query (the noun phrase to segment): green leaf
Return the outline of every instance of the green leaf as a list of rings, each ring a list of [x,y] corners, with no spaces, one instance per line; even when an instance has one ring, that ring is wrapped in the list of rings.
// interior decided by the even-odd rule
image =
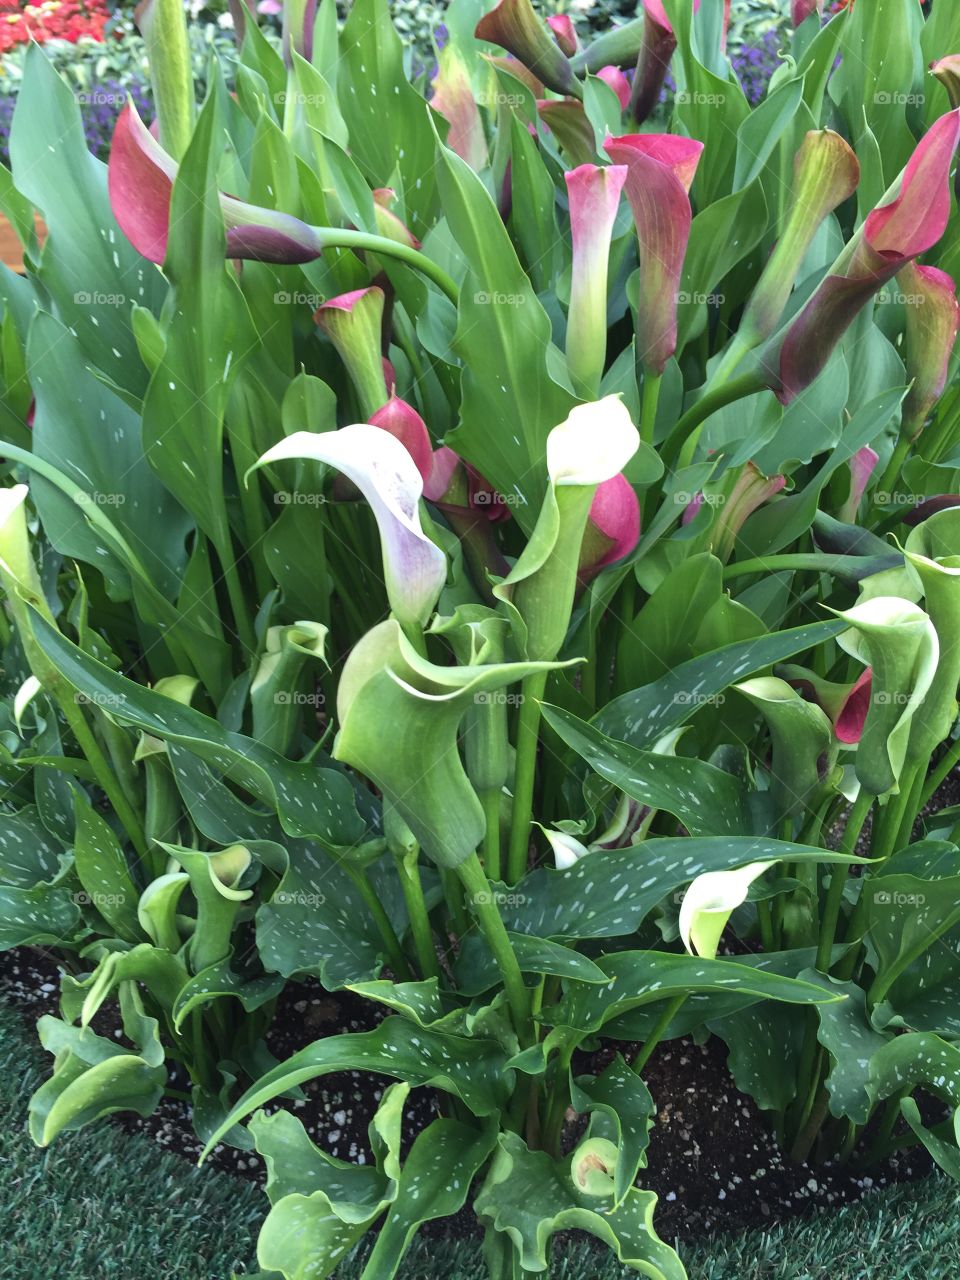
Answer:
[[[825,621],[732,644],[681,664],[655,682],[614,699],[594,720],[594,726],[608,737],[625,741],[636,747],[649,747],[667,732],[686,722],[700,706],[735,682],[835,637],[846,628],[838,621]]]
[[[188,1015],[194,1010],[222,997],[229,996],[238,1000],[245,1012],[252,1013],[277,997],[285,984],[283,977],[276,975],[267,975],[249,979],[237,974],[232,967],[231,958],[229,957],[202,970],[184,984],[178,994],[172,1010],[175,1028],[179,1031]]]
[[[463,364],[461,422],[446,443],[478,468],[505,498],[525,533],[532,532],[546,487],[545,444],[549,430],[565,420],[577,399],[553,380],[548,371],[551,323],[518,259],[499,212],[483,184],[465,162],[438,142],[438,184],[445,215],[468,268],[461,289],[455,350]]]
[[[147,381],[128,316],[128,305],[134,302],[157,312],[167,289],[161,274],[132,248],[114,220],[107,193],[106,167],[89,152],[76,96],[57,74],[38,45],[26,49],[23,78],[10,135],[11,168],[17,189],[42,212],[49,232],[36,275],[55,303],[58,317],[74,333],[87,356],[110,382],[139,398]]]
[[[615,1174],[614,1201],[619,1205],[633,1185],[640,1169],[646,1165],[646,1152],[656,1106],[645,1084],[618,1053],[599,1076],[581,1076],[571,1083],[571,1103],[578,1112],[591,1114],[590,1137],[608,1137],[619,1150]]]
[[[453,1216],[462,1209],[468,1197],[473,1180],[493,1149],[497,1131],[493,1124],[481,1131],[453,1119],[437,1119],[418,1134],[404,1163],[396,1198],[388,1209],[386,1218],[362,1273],[361,1280],[392,1280],[415,1233],[424,1222]]]
[[[781,84],[756,108],[745,118],[738,131],[736,163],[733,184],[734,192],[748,186],[760,176],[781,139],[792,123],[802,101],[804,82],[801,76]]]
[[[73,944],[80,920],[80,913],[75,894],[66,888],[44,884],[29,889],[0,886],[0,950],[25,945],[39,945],[69,947]]]
[[[596,851],[563,871],[541,868],[531,872],[512,888],[495,885],[506,929],[548,938],[616,937],[634,933],[650,911],[667,896],[702,873],[738,867],[754,861],[849,861],[829,851],[766,838],[748,836],[652,839],[632,848]]]
[[[522,973],[537,975],[547,974],[588,983],[606,983],[607,975],[597,963],[567,946],[521,933],[510,933],[509,938]],[[454,974],[458,991],[467,996],[481,995],[503,980],[498,966],[483,937],[474,933],[463,938],[460,951],[454,966]],[[507,891],[502,900],[509,902],[511,892]]]
[[[41,821],[36,809],[31,806],[21,809],[17,814],[0,814],[0,865],[5,886],[29,889],[44,881],[52,880],[60,871],[62,859],[66,851],[63,845],[51,836]]]
[[[578,1192],[570,1175],[570,1160],[555,1161],[543,1151],[531,1151],[515,1133],[501,1133],[490,1170],[474,1206],[478,1217],[497,1231],[506,1234],[519,1252],[523,1271],[545,1272],[548,1268],[548,1249],[552,1236],[559,1230],[580,1229],[598,1237],[612,1249],[621,1262],[655,1280],[686,1280],[686,1273],[676,1253],[658,1238],[652,1224],[656,1195],[632,1187],[616,1209],[607,1202]]]
[[[401,1017],[388,1017],[374,1031],[342,1034],[315,1042],[266,1074],[239,1100],[204,1150],[205,1157],[224,1133],[249,1113],[299,1083],[341,1070],[365,1070],[403,1079],[415,1086],[429,1085],[459,1096],[476,1116],[492,1115],[506,1106],[512,1089],[512,1073],[505,1068],[506,1055],[500,1046],[492,1041],[454,1036],[415,1026]]]
[[[721,990],[794,1004],[819,1004],[831,997],[809,982],[739,964],[733,960],[711,960],[699,957],[652,951],[625,951],[604,957],[601,963],[610,980],[604,987],[568,982],[563,996],[557,1004],[544,1009],[540,1019],[549,1025],[572,1028],[585,1034],[599,1031],[609,1020],[643,1004],[656,1003],[692,992]]]
[[[694,836],[709,836],[745,834],[752,830],[745,789],[740,779],[704,761],[641,751],[627,743],[613,740],[566,710],[546,704],[542,708],[544,719],[566,744],[588,763],[594,771],[640,804],[672,813]]]
[[[862,988],[851,982],[840,982],[810,968],[799,976],[806,982],[818,985],[828,992],[845,996],[844,1000],[819,1005],[817,1009],[819,1019],[818,1040],[829,1052],[832,1064],[826,1083],[830,1098],[830,1110],[833,1115],[846,1117],[859,1125],[866,1125],[872,1109],[872,1101],[869,1094],[870,1064],[873,1057],[889,1040],[889,1036],[880,1034],[871,1027],[866,1010],[866,998]]]
[[[708,552],[689,556],[657,587],[633,620],[624,620],[617,658],[617,677],[620,687],[635,688],[661,677],[672,668],[694,656],[694,645],[705,615],[722,596],[722,563]]]
[[[81,793],[75,792],[76,835],[74,853],[76,871],[90,903],[116,932],[119,937],[129,942],[138,942],[144,937],[138,921],[137,906],[140,895],[130,873],[126,858],[115,834],[106,821],[92,809]]]
[[[896,980],[912,966],[950,930],[960,923],[960,875],[934,879],[904,874],[874,876],[864,881],[861,892],[865,895],[864,932],[873,956],[876,975],[869,994],[873,1003],[881,1000]]]

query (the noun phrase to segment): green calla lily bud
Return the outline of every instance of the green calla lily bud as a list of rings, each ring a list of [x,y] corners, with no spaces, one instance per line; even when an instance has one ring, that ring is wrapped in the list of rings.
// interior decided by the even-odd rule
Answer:
[[[724,483],[719,494],[713,495],[716,506],[716,516],[710,531],[710,549],[723,563],[727,562],[735,549],[737,536],[747,519],[764,503],[781,491],[786,483],[786,477],[782,475],[767,477],[750,461],[738,472],[733,470],[724,477]]]
[[[905,332],[904,357],[907,375],[911,382],[902,409],[902,437],[914,441],[925,425],[928,417],[944,390],[960,324],[960,305],[953,279],[943,270],[910,262],[898,273],[897,283],[905,301]]]
[[[378,286],[371,286],[328,299],[314,312],[314,321],[334,346],[345,366],[358,396],[364,418],[368,420],[390,399],[384,375],[381,348],[381,339],[384,311],[384,292]]]
[[[785,681],[773,676],[750,679],[735,686],[762,714],[769,730],[772,746],[771,787],[780,817],[793,816],[798,812],[818,805],[828,789],[838,750],[831,723],[819,706],[807,701]]]
[[[720,939],[731,914],[747,899],[751,884],[774,864],[768,861],[760,861],[727,871],[705,873],[693,879],[684,896],[679,915],[680,935],[687,952],[711,959],[716,957]]]
[[[474,853],[484,836],[486,826],[483,809],[461,761],[458,740],[464,716],[482,694],[491,695],[535,672],[548,671],[561,663],[483,663],[488,651],[481,648],[475,665],[443,667],[431,663],[414,649],[392,618],[371,629],[354,648],[346,662],[338,689],[338,717],[341,725],[332,754],[373,781],[412,832],[425,854],[442,867],[454,868]]]
[[[182,866],[188,877],[197,905],[197,920],[189,945],[190,967],[195,974],[229,956],[233,928],[242,904],[252,896],[252,890],[239,888],[240,881],[252,862],[252,855],[245,845],[236,844],[215,852],[203,852],[165,843],[163,848]]]
[[[842,633],[836,640],[843,650],[873,669],[871,702],[856,755],[856,774],[865,793],[881,796],[899,791],[899,780],[906,758],[912,719],[929,692],[937,667],[940,649],[936,628],[929,617],[918,605],[898,597],[880,596],[859,603],[848,611],[832,611],[849,623],[851,630]]]
[[[774,332],[784,312],[805,256],[820,226],[830,213],[853,194],[859,182],[860,169],[855,152],[839,134],[826,129],[807,133],[794,159],[794,174],[791,189],[793,201],[782,232],[751,297],[738,330],[738,343],[742,350],[752,348]]]
[[[588,1138],[575,1149],[571,1157],[571,1175],[577,1192],[590,1197],[609,1198],[614,1195],[616,1170],[619,1154],[617,1146],[607,1138]]]
[[[53,621],[32,556],[25,504],[29,491],[27,485],[19,484],[0,490],[0,581],[14,617],[22,633],[21,623],[26,623],[26,600],[49,621]]]
[[[181,160],[190,142],[196,111],[191,52],[188,35],[185,8],[181,0],[141,0],[135,11],[135,20],[146,46],[161,146],[176,161]]]
[[[564,423],[552,430],[547,441],[547,464],[550,483],[535,529],[524,551],[508,577],[494,589],[495,596],[511,605],[516,638],[522,653],[531,660],[548,661],[557,655],[565,639],[577,586],[577,575],[585,528],[597,487],[618,474],[640,446],[639,434],[620,398],[612,396],[574,408]]]
[[[321,623],[303,621],[287,626],[269,627],[266,636],[265,649],[250,687],[250,699],[255,739],[286,756],[299,736],[305,706],[317,706],[316,696],[310,693],[308,664],[312,657],[326,663],[324,648],[329,629]]]
[[[956,642],[960,631],[960,509],[954,508],[937,513],[912,530],[906,542],[905,559],[921,582],[926,610],[936,630],[940,644],[939,663],[926,696],[917,710],[911,727],[908,757],[920,764],[926,764],[932,751],[948,737],[958,716],[957,691],[960,682],[960,645]]]
[[[461,731],[467,776],[478,793],[501,790],[508,780],[510,769],[510,748],[508,732],[508,710],[510,695],[501,691],[493,694],[480,692],[466,711]],[[506,619],[481,604],[461,606],[451,618],[435,619],[430,632],[447,636],[461,665],[500,664],[505,663],[509,624]]]
[[[933,62],[930,67],[930,71],[946,89],[952,109],[960,108],[960,54],[952,54]]]

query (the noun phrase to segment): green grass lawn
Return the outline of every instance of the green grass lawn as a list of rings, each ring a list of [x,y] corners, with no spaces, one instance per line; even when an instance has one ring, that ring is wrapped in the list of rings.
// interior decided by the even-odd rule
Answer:
[[[26,1132],[26,1099],[44,1074],[44,1056],[20,1016],[0,1006],[0,1216],[4,1241],[0,1253],[0,1280],[229,1280],[233,1272],[255,1271],[255,1238],[267,1201],[254,1187],[226,1175],[196,1169],[144,1137],[129,1136],[110,1122],[61,1139],[49,1150],[37,1151]],[[924,1183],[880,1192],[838,1213],[715,1242],[683,1252],[692,1280],[956,1280],[960,1275],[960,1191],[939,1176]],[[432,1241],[412,1248],[402,1280],[486,1280],[476,1248]],[[551,1280],[612,1280],[632,1274],[587,1247],[563,1252],[550,1273]],[[362,1262],[355,1259],[341,1270],[342,1280],[356,1280]]]

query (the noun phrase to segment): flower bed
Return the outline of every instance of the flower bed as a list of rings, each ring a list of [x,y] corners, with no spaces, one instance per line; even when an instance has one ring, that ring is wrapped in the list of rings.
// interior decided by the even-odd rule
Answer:
[[[2,283],[0,553],[4,809],[0,816],[0,947],[48,949],[61,965],[57,999],[37,1024],[52,1072],[30,1099],[30,1135],[42,1146],[118,1111],[205,1159],[269,1170],[257,1259],[267,1274],[331,1276],[365,1236],[364,1280],[397,1275],[417,1231],[477,1235],[492,1279],[548,1269],[558,1233],[585,1231],[630,1271],[683,1280],[690,1241],[726,1222],[758,1222],[938,1167],[960,1178],[958,715],[960,591],[960,386],[956,383],[960,10],[887,2],[882,40],[871,0],[826,17],[812,0],[797,0],[769,84],[742,82],[722,0],[646,0],[640,17],[592,37],[520,0],[454,0],[433,67],[406,51],[383,0],[286,7],[279,43],[243,13],[237,53],[209,60],[198,92],[195,43],[178,0],[150,0],[138,14],[154,119],[123,106],[105,166],[89,155],[79,92],[35,44],[24,54],[4,208],[24,247],[25,272]]]

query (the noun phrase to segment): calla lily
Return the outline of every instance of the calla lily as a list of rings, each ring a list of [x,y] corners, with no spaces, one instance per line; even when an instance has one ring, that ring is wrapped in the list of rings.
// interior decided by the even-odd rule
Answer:
[[[473,90],[467,66],[455,43],[445,45],[439,54],[438,73],[434,81],[431,105],[449,124],[445,145],[456,153],[475,171],[479,172],[488,163],[488,150],[482,117]]]
[[[864,792],[878,796],[897,791],[906,756],[912,717],[929,692],[939,661],[940,646],[936,630],[929,616],[917,605],[898,597],[877,596],[836,614],[852,626],[836,639],[842,649],[872,669],[871,699],[856,757],[856,772]]]
[[[313,52],[313,35],[317,12],[317,0],[284,0],[282,24],[282,47],[284,60],[288,67],[292,67],[294,51],[308,62],[312,62]]]
[[[141,0],[135,10],[135,22],[145,43],[159,130],[160,144],[174,159],[181,159],[190,141],[195,111],[195,99],[191,53],[184,6],[180,0]]]
[[[765,476],[751,461],[736,475],[723,503],[718,505],[716,518],[711,530],[711,548],[714,554],[725,563],[732,554],[736,544],[737,535],[746,521],[762,504],[781,491],[786,483],[785,475]]]
[[[912,381],[902,408],[902,435],[913,441],[921,432],[931,411],[941,396],[946,385],[950,363],[960,326],[960,310],[954,281],[947,273],[937,268],[910,263],[898,274],[897,282],[905,298],[906,323],[904,359],[908,378]]]
[[[787,404],[816,378],[853,319],[874,294],[910,262],[938,242],[947,225],[951,208],[950,171],[960,135],[960,111],[951,111],[935,122],[916,148],[899,181],[899,190],[892,200],[874,209],[797,317],[789,325],[780,350],[779,371],[773,385],[780,399]]]
[[[384,307],[384,293],[378,286],[371,286],[332,298],[323,303],[314,314],[315,323],[334,345],[349,374],[360,401],[361,408],[368,420],[389,398],[381,355],[381,337]]]
[[[775,676],[761,676],[742,682],[734,686],[760,711],[767,725],[771,741],[770,786],[779,819],[795,815],[798,811],[816,809],[826,792],[837,753],[831,725],[825,713],[814,703],[806,700],[788,682]]]
[[[603,167],[587,163],[565,174],[569,203],[572,239],[572,275],[566,339],[566,352],[571,378],[577,391],[586,398],[597,396],[606,357],[607,329],[607,282],[611,237],[627,172],[626,166],[614,165]]]
[[[872,669],[868,666],[852,684],[841,684],[825,680],[806,668],[786,664],[776,669],[777,673],[809,702],[814,703],[824,711],[832,723],[837,741],[845,745],[856,745],[860,740],[872,697]]]
[[[579,43],[575,27],[571,18],[566,14],[555,14],[547,17],[546,22],[554,36],[557,44],[566,57],[571,58],[577,53]]]
[[[592,162],[596,153],[596,137],[594,128],[581,102],[573,98],[537,99],[537,108],[540,119],[554,134],[571,164],[586,165]]]
[[[703,873],[692,881],[684,896],[679,913],[679,929],[681,938],[687,951],[709,959],[715,959],[723,931],[733,911],[747,899],[751,884],[774,864],[768,861],[760,861],[727,871]]]
[[[948,737],[957,719],[957,690],[960,683],[960,645],[955,641],[960,627],[960,511],[951,508],[935,515],[911,531],[906,541],[905,560],[922,587],[925,609],[940,639],[939,661],[928,692],[916,712],[911,727],[908,758],[925,768],[934,749]]]
[[[423,491],[423,480],[409,452],[394,436],[366,422],[323,433],[297,432],[279,442],[260,458],[256,467],[287,459],[302,458],[322,462],[341,471],[360,489],[372,509],[379,528],[386,590],[393,614],[403,626],[418,627],[427,621],[446,579],[446,559],[441,549],[426,536],[421,525],[418,503]]]
[[[503,577],[509,570],[493,532],[493,525],[510,518],[510,510],[500,494],[468,464],[464,463],[454,451],[444,446],[434,452],[430,474],[425,483],[424,496],[441,510],[460,541],[478,591],[492,601],[489,576]]]
[[[409,404],[394,394],[369,419],[370,424],[386,431],[400,441],[410,454],[425,484],[430,477],[433,467],[433,451],[428,431],[420,414]]]
[[[792,24],[797,29],[808,17],[815,13],[822,14],[823,0],[792,0]]]
[[[564,422],[549,432],[546,451],[550,485],[531,538],[508,577],[493,590],[496,596],[510,605],[518,645],[525,656],[538,660],[554,659],[565,638],[577,586],[577,572],[585,529],[598,485],[616,477],[639,447],[639,434],[620,398],[610,395],[594,403],[576,406]]]
[[[120,113],[113,135],[108,168],[108,187],[111,206],[120,228],[137,251],[154,263],[162,263],[166,255],[171,197],[178,166],[142,122],[131,102]],[[294,217],[241,202],[221,194],[220,203],[225,223],[228,257],[280,263],[303,263],[316,259],[324,247],[316,230]]]
[[[581,584],[587,583],[605,567],[622,559],[633,551],[639,541],[641,517],[639,501],[635,491],[622,473],[598,485],[590,510],[581,550],[578,575]]]
[[[597,78],[605,82],[616,94],[622,110],[626,110],[629,104],[632,90],[629,81],[621,69],[613,65],[609,65],[598,69]]]
[[[840,135],[830,130],[808,132],[795,157],[791,189],[792,201],[785,226],[746,308],[738,333],[739,343],[748,349],[772,334],[781,318],[803,260],[819,228],[826,217],[855,191],[859,182],[860,168],[855,152]]]
[[[879,455],[869,446],[865,446],[856,452],[849,462],[850,478],[850,491],[846,500],[838,512],[837,518],[842,522],[851,524],[855,522],[858,509],[869,480],[875,469],[879,460]]]
[[[933,62],[930,67],[930,71],[943,85],[947,92],[952,109],[960,108],[960,54],[953,54]]]
[[[643,123],[655,109],[660,97],[672,57],[677,47],[676,36],[661,0],[643,0],[643,42],[638,58],[634,75],[630,112],[637,123]],[[699,9],[699,0],[695,0],[694,9]]]
[[[640,257],[640,281],[637,326],[637,355],[647,373],[661,375],[677,344],[677,304],[681,274],[693,217],[688,193],[704,146],[698,141],[673,135],[637,134],[607,139],[603,146],[613,162],[627,167],[625,188],[638,234]]]
[[[391,208],[396,200],[396,192],[391,188],[375,188],[372,193],[374,204],[374,212],[378,233],[385,237],[418,250],[421,246],[421,243]]]
[[[269,627],[266,634],[264,650],[250,686],[249,692],[255,740],[285,755],[297,742],[306,699],[302,695],[308,692],[309,659],[318,659],[326,665],[325,647],[329,628],[318,622],[302,621],[291,625]]]
[[[494,9],[482,17],[475,28],[476,38],[498,45],[513,55],[548,87],[559,93],[572,93],[579,97],[580,90],[568,58],[553,37],[550,29],[534,10],[530,0],[499,0]]]
[[[592,851],[574,836],[566,833],[548,828],[541,828],[551,848],[554,859],[554,865],[557,870],[566,870]]]

